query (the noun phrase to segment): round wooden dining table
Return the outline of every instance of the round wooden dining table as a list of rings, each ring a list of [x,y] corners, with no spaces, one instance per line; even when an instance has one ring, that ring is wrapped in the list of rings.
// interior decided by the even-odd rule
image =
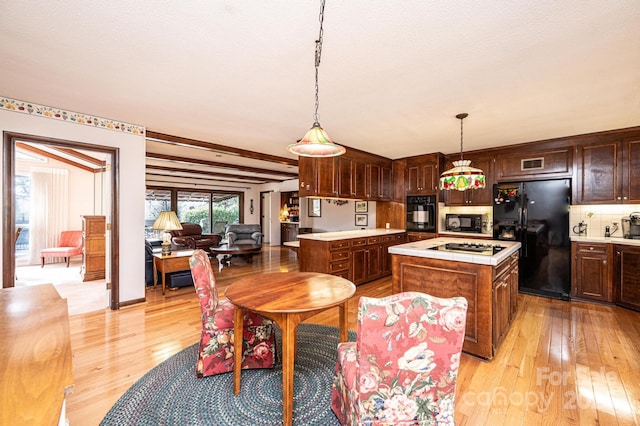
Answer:
[[[234,306],[234,336],[243,336],[243,318],[247,310],[256,312],[275,321],[282,330],[282,369],[283,391],[283,424],[287,426],[293,425],[293,401],[294,367],[296,344],[296,330],[299,323],[323,310],[339,306],[340,342],[348,341],[347,302],[355,294],[355,285],[346,279],[328,274],[307,272],[281,272],[255,275],[240,279],[227,287],[224,294]],[[234,338],[234,394],[239,394],[241,381],[242,339]]]

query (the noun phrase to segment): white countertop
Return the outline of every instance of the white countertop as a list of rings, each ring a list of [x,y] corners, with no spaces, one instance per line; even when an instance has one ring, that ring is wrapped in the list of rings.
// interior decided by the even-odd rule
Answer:
[[[480,238],[493,238],[493,234],[491,233],[475,233],[467,232],[447,231],[439,231],[438,234],[442,236],[453,237],[461,236],[466,237],[475,238],[473,237]],[[407,231],[410,232],[412,231]]]
[[[376,228],[372,229],[340,231],[319,233],[299,234],[297,239],[308,239],[322,241],[331,241],[345,239],[374,236],[381,236],[391,234],[403,233],[407,231],[403,229],[397,229]]]
[[[627,239],[620,237],[605,237],[589,236],[591,237],[583,236],[571,236],[570,239],[575,242],[584,242],[603,243],[618,244],[629,245],[640,246],[640,240],[636,239]]]
[[[424,240],[389,247],[389,252],[393,254],[430,258],[488,265],[497,265],[518,250],[522,245],[518,242],[510,242],[506,241],[464,238],[439,237],[439,238]],[[493,244],[505,247],[502,251],[492,256],[480,255],[471,253],[459,252],[449,252],[433,250],[429,250],[429,248],[451,242],[476,242],[479,244]]]

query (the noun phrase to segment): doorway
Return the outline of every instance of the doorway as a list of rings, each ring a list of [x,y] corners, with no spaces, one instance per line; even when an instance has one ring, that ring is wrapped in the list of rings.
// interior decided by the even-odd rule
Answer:
[[[105,260],[107,273],[106,290],[110,290],[109,305],[111,309],[119,309],[119,269],[117,260],[118,256],[118,218],[119,208],[118,204],[119,182],[118,176],[119,164],[119,149],[79,142],[9,132],[5,132],[3,136],[3,189],[6,202],[3,214],[3,281],[3,287],[13,287],[15,282],[16,252],[15,238],[16,232],[16,145],[25,144],[38,148],[51,147],[61,152],[81,152],[86,151],[98,153],[105,156],[107,160],[106,187],[110,188],[101,197],[100,202],[106,201],[107,206],[102,213],[111,219],[106,232],[107,236],[105,243],[107,255]],[[60,156],[60,161],[64,161],[64,157]]]

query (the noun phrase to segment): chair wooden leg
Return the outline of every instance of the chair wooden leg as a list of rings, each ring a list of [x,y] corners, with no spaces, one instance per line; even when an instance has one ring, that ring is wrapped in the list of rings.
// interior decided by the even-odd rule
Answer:
[[[41,268],[43,268],[45,263],[45,258],[43,257],[41,257]]]
[[[69,267],[70,261],[70,256],[65,258],[66,262],[67,269]]]

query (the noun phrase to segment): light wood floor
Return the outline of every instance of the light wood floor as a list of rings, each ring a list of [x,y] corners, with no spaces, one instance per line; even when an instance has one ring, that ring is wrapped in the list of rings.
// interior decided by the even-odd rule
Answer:
[[[490,363],[463,354],[457,385],[456,420],[459,425],[595,425],[637,425],[640,419],[640,314],[622,308],[577,302],[564,302],[520,294],[518,312],[496,357]],[[200,329],[200,313],[196,296],[192,288],[185,288],[162,295],[159,289],[148,288],[146,302],[116,311],[104,311],[70,316],[75,388],[67,400],[67,414],[72,425],[96,425],[115,402],[135,381],[156,365],[182,349],[198,341]],[[253,265],[248,265],[239,260],[231,267],[215,272],[221,295],[228,284],[244,274],[298,270],[295,254],[287,249],[265,247],[264,254],[255,257]],[[349,327],[355,329],[358,297],[362,295],[381,297],[391,294],[391,278],[385,278],[358,287],[356,296],[350,301]],[[337,308],[310,318],[308,322],[337,326]]]

